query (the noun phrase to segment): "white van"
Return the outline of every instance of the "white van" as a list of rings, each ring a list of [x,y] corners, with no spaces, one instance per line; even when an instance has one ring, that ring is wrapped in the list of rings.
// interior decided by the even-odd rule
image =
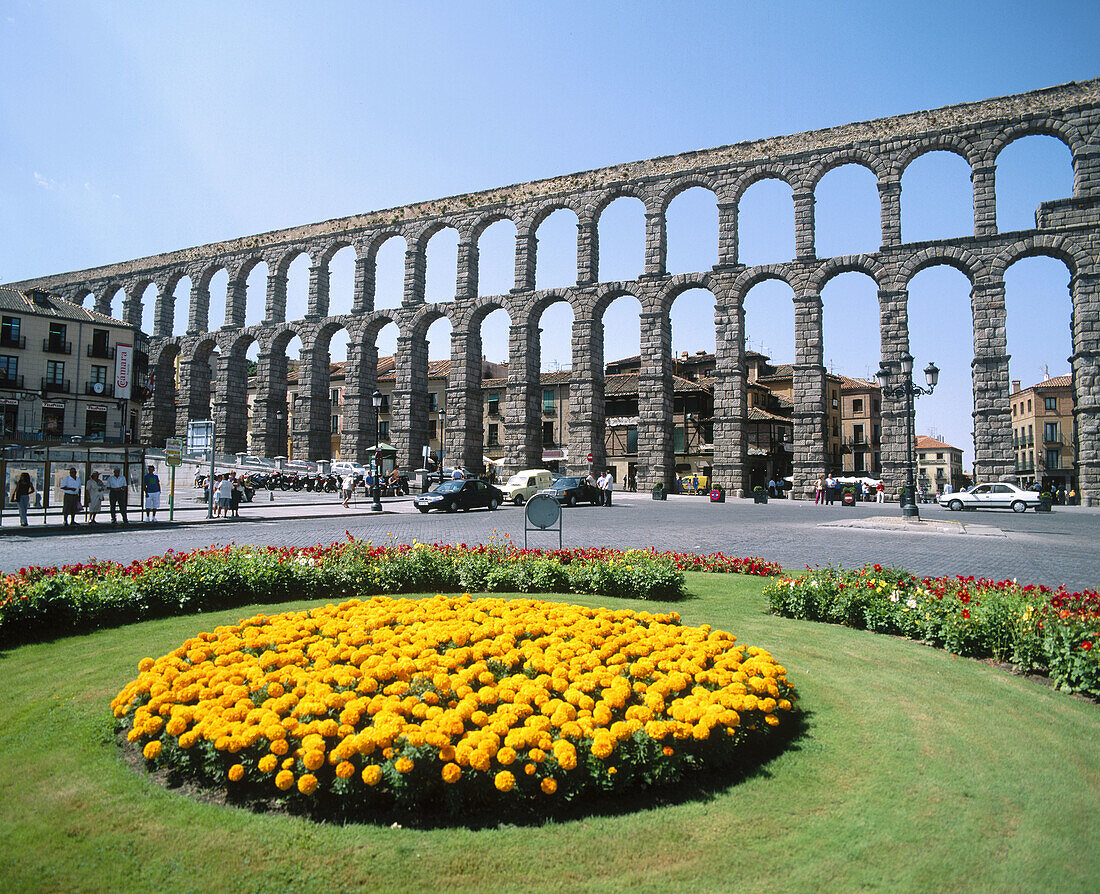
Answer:
[[[521,471],[512,476],[500,489],[506,501],[510,501],[517,505],[521,505],[539,490],[550,486],[553,480],[550,471],[543,469],[531,469]]]

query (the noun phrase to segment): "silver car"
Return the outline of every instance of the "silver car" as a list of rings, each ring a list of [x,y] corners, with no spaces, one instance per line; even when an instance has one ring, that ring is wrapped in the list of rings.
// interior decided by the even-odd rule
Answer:
[[[966,491],[952,494],[941,494],[938,498],[938,503],[951,510],[957,511],[967,509],[1011,509],[1015,512],[1023,512],[1029,507],[1034,509],[1040,505],[1041,500],[1038,492],[1025,490],[1009,483],[1000,482],[975,485]]]

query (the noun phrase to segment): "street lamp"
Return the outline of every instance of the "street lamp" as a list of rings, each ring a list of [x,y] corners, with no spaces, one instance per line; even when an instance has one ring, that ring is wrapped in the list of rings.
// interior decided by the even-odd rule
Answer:
[[[382,455],[380,445],[380,423],[379,419],[383,396],[377,389],[372,396],[372,402],[375,414],[375,425],[376,439],[374,459],[374,472],[372,486],[372,495],[373,501],[371,507],[372,512],[382,512],[380,477],[381,473]]]
[[[915,418],[914,400],[916,396],[932,393],[938,382],[939,370],[934,363],[929,363],[925,370],[927,389],[917,385],[912,381],[913,357],[907,353],[900,358],[899,369],[904,381],[894,386],[889,386],[890,372],[885,364],[881,365],[876,377],[883,397],[904,398],[906,402],[906,418],[907,440],[906,454],[907,480],[902,502],[903,515],[907,517],[919,518],[919,511],[916,501],[916,461],[914,432]]]

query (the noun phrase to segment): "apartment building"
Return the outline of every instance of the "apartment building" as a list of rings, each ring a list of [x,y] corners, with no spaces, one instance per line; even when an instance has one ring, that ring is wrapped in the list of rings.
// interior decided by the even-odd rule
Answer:
[[[968,487],[969,480],[963,471],[962,450],[930,436],[918,435],[916,439],[917,471],[917,487],[919,492],[936,496],[946,492],[949,484],[953,493]]]
[[[1077,489],[1076,454],[1076,431],[1074,417],[1074,396],[1072,379],[1069,375],[1050,378],[1027,388],[1021,388],[1021,380],[1013,380],[1010,398],[1014,453],[1016,458],[1016,480],[1022,485],[1039,484],[1045,489],[1063,488],[1067,491]]]
[[[135,443],[139,440],[142,402],[149,396],[147,339],[137,328],[96,311],[66,301],[43,291],[0,288],[0,404],[3,440],[25,442],[51,441],[62,442],[80,441],[109,444]]]

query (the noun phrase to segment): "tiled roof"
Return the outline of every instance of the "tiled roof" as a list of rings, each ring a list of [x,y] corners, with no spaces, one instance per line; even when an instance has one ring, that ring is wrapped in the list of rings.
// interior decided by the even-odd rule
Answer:
[[[1072,376],[1068,375],[1064,375],[1051,378],[1035,386],[1037,388],[1043,388],[1066,387],[1072,386]]]
[[[841,391],[854,391],[879,390],[879,384],[874,381],[840,375]]]
[[[778,422],[792,424],[792,418],[775,414],[754,406],[749,408],[747,419],[751,422]]]
[[[47,293],[39,292],[36,299],[26,292],[0,286],[0,309],[11,312],[84,322],[94,322],[117,326],[128,326],[125,322],[88,308],[83,307]]]
[[[917,435],[917,450],[954,450],[958,452],[959,448],[953,446],[925,435]]]

